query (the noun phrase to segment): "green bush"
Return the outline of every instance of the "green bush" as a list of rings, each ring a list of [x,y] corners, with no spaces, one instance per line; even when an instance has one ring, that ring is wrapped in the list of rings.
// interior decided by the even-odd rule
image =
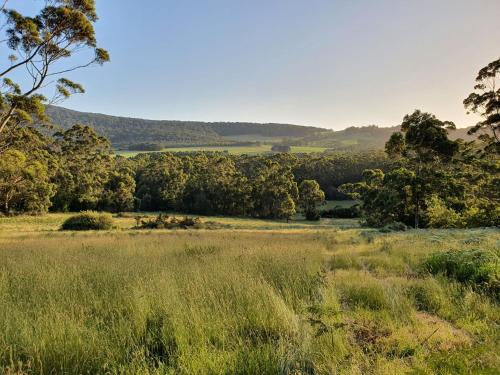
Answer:
[[[463,219],[460,214],[451,208],[446,206],[445,202],[437,196],[433,196],[426,201],[427,205],[426,213],[428,222],[428,226],[432,228],[459,228],[464,226]]]
[[[494,292],[497,296],[500,291],[500,272],[499,253],[477,249],[471,249],[469,250],[452,250],[444,252],[439,252],[431,254],[423,263],[423,269],[428,272],[434,275],[441,274],[456,281],[476,287],[484,288]]]
[[[62,224],[62,230],[108,230],[113,227],[113,223],[112,216],[108,213],[103,214],[91,211],[87,211],[70,217]]]

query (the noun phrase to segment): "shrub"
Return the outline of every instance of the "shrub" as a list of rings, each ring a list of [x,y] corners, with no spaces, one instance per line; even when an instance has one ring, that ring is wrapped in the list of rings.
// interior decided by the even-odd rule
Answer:
[[[432,196],[431,198],[427,200],[427,208],[426,213],[429,227],[434,228],[458,228],[463,226],[463,220],[460,214],[451,208],[446,206],[443,200],[436,196]]]
[[[95,212],[90,211],[86,211],[79,214],[69,217],[62,225],[61,230],[108,230],[113,227],[113,223],[112,216],[106,213],[103,214]]]
[[[203,227],[202,221],[198,218],[193,218],[187,217],[180,219],[175,218],[177,217],[169,217],[168,215],[160,214],[154,218],[144,218],[140,216],[136,218],[137,223],[136,229],[174,229],[178,228],[185,229],[192,227],[198,229]]]
[[[445,252],[439,252],[431,254],[423,263],[423,269],[428,272],[434,275],[441,274],[456,281],[476,287],[487,289],[495,293],[497,297],[500,290],[500,271],[499,254],[491,251],[487,251],[479,249],[471,249],[469,250],[452,250]]]
[[[319,221],[320,219],[320,213],[316,211],[307,211],[306,210],[305,215],[306,220],[311,221]]]
[[[321,217],[326,218],[359,218],[361,214],[361,210],[359,205],[353,205],[355,206],[347,207],[343,207],[337,206],[331,209],[323,210],[321,213]]]

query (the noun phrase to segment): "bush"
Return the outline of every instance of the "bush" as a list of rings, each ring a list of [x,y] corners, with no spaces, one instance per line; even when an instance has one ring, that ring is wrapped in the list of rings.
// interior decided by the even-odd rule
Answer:
[[[432,228],[458,228],[463,227],[463,220],[460,214],[445,205],[444,201],[436,196],[432,196],[427,202],[427,208],[426,213],[428,221],[428,226]]]
[[[361,214],[361,210],[359,205],[353,205],[355,206],[347,207],[343,207],[337,206],[331,209],[323,210],[321,213],[321,217],[326,218],[359,218]]]
[[[500,269],[499,254],[494,252],[477,249],[469,250],[453,250],[431,254],[423,263],[423,269],[433,275],[440,274],[464,284],[489,290],[495,293],[497,297],[500,290]]]
[[[95,212],[88,211],[69,217],[62,225],[61,230],[108,230],[113,227],[113,223],[112,216],[106,213],[102,214]]]
[[[306,220],[311,221],[319,221],[320,219],[320,213],[317,211],[307,211],[306,210],[305,215]]]
[[[198,218],[194,218],[186,217],[182,219],[178,219],[175,217],[169,217],[168,215],[160,214],[154,218],[144,218],[139,216],[136,218],[137,222],[136,229],[177,229],[175,228],[186,229],[191,227],[198,229],[203,227],[202,221]]]

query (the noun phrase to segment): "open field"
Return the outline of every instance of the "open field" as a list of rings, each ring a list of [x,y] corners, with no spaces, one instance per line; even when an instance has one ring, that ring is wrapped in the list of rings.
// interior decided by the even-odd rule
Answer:
[[[270,153],[272,145],[263,144],[258,146],[233,146],[191,147],[169,148],[162,149],[162,152],[195,152],[199,151],[220,152],[227,152],[231,154],[244,154],[253,155],[266,153]],[[323,147],[305,146],[293,146],[291,149],[291,153],[319,153],[323,152],[327,149]],[[126,157],[132,157],[138,154],[143,153],[156,152],[154,151],[123,151],[121,150],[114,153]]]
[[[500,365],[498,350],[500,310],[494,296],[443,277],[422,272],[422,262],[430,254],[447,250],[483,249],[496,252],[500,243],[500,232],[494,229],[413,231],[384,234],[374,230],[357,228],[343,229],[330,220],[307,226],[300,222],[290,224],[246,219],[225,219],[226,228],[221,230],[155,231],[128,230],[133,224],[133,218],[115,219],[118,229],[105,232],[62,232],[57,230],[67,213],[40,217],[0,218],[0,372],[48,374],[119,374],[399,374],[410,372],[417,374],[495,374]],[[210,218],[219,222],[224,218]]]

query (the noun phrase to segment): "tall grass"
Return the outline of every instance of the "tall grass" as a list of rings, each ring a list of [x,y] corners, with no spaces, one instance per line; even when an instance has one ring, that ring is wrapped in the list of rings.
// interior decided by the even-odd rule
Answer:
[[[496,300],[478,290],[444,276],[421,273],[422,266],[431,254],[449,249],[458,251],[480,247],[489,251],[497,247],[500,236],[495,230],[455,231],[415,231],[385,234],[369,231],[352,230],[319,232],[313,230],[298,232],[233,231],[155,232],[114,231],[102,233],[32,233],[28,236],[6,235],[0,237],[0,372],[15,374],[396,374],[411,372],[424,374],[493,373],[500,365],[497,350],[499,339],[500,310]]]

